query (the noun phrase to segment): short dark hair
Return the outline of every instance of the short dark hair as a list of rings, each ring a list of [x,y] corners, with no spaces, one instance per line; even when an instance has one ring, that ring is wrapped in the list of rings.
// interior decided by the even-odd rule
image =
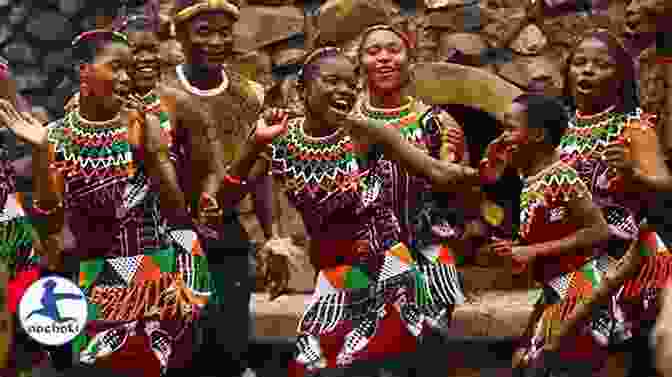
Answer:
[[[569,115],[565,107],[559,99],[539,94],[528,94],[519,95],[513,102],[523,105],[526,109],[528,123],[528,127],[533,128],[540,128],[544,129],[545,141],[554,147],[558,146],[569,124]]]
[[[122,32],[126,34],[132,32],[146,32],[159,33],[159,22],[158,18],[151,17],[150,15],[140,14],[138,15],[132,15],[126,18],[120,30]]]

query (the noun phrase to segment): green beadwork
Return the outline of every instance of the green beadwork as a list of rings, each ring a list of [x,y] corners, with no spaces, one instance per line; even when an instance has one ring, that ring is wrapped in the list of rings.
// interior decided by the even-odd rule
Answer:
[[[116,156],[125,157],[127,153],[131,151],[131,146],[127,140],[115,140],[115,136],[128,132],[126,127],[113,126],[107,127],[82,127],[77,113],[71,112],[65,118],[62,128],[55,128],[50,130],[50,140],[60,146],[67,159],[78,161],[79,159],[96,160],[112,158],[113,160]],[[102,145],[93,145],[101,142],[89,143],[85,145],[78,144],[74,139],[95,140],[104,139]],[[67,137],[65,130],[69,129],[73,137]],[[119,166],[116,162],[112,165]],[[93,166],[91,163],[86,166]]]
[[[605,147],[621,135],[624,127],[627,122],[627,115],[618,113],[613,113],[608,116],[608,118],[598,121],[587,119],[576,118],[560,142],[560,148],[575,146],[579,153],[584,154]],[[589,135],[580,133],[587,128],[592,128]]]

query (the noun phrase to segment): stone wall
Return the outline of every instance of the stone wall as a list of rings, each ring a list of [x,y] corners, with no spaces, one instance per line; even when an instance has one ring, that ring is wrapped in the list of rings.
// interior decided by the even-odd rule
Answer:
[[[623,1],[612,1],[608,10],[589,17],[579,13],[547,19],[537,24],[520,25],[525,13],[524,0],[417,0],[413,11],[405,11],[396,0],[329,0],[322,3],[319,16],[305,20],[302,3],[291,0],[249,0],[243,3],[241,19],[236,28],[238,54],[235,62],[242,72],[270,88],[276,84],[271,73],[274,66],[299,62],[304,46],[293,37],[307,29],[309,36],[318,36],[318,42],[343,46],[353,53],[359,32],[374,23],[389,22],[403,25],[417,43],[416,54],[419,62],[445,60],[457,50],[461,53],[463,63],[487,70],[522,88],[526,87],[531,79],[540,79],[548,84],[548,90],[559,93],[564,84],[561,71],[568,50],[582,31],[595,26],[607,27],[622,35]],[[105,23],[105,17],[95,11],[101,0],[0,0],[0,53],[10,61],[15,71],[19,90],[33,105],[46,108],[51,118],[60,116],[65,99],[75,90],[75,68],[68,47],[72,37],[79,32]],[[279,199],[278,204],[283,210],[284,236],[300,231],[302,226],[296,213],[289,210],[286,201]],[[276,103],[296,106],[296,94],[290,81],[276,88]],[[261,233],[250,213],[251,203],[244,203],[245,221],[256,238],[260,239]],[[166,58],[176,63],[180,60],[175,41],[168,40],[164,42]],[[164,22],[170,19],[171,0],[160,0]],[[498,59],[487,58],[491,47],[506,48]]]

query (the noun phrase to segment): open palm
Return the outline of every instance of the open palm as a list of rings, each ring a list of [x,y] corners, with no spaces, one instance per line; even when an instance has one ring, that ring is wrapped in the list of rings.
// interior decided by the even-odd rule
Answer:
[[[13,131],[18,138],[36,147],[46,147],[48,143],[47,134],[47,129],[37,120],[30,115],[16,110],[15,106],[5,99],[0,99],[0,125],[4,126]]]
[[[277,137],[282,134],[287,130],[288,122],[288,113],[282,110],[277,109],[273,109],[266,112],[263,118],[265,122],[259,122],[258,126],[255,132],[255,141],[261,145],[266,145],[272,142]]]

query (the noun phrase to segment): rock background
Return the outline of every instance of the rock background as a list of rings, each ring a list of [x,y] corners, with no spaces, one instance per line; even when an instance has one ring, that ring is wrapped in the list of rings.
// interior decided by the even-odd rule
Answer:
[[[619,35],[623,34],[624,1],[612,1],[609,9],[590,16],[577,13],[546,19],[536,24],[518,27],[525,14],[525,0],[413,0],[404,10],[396,0],[329,0],[321,4],[319,16],[304,18],[304,4],[293,0],[243,0],[241,20],[236,28],[237,39],[235,64],[247,75],[273,91],[269,99],[277,105],[291,106],[300,111],[291,81],[274,81],[272,67],[298,62],[305,51],[303,42],[295,37],[307,29],[309,42],[334,44],[355,52],[358,34],[366,27],[376,23],[389,22],[401,25],[416,43],[417,61],[444,61],[457,51],[461,53],[461,62],[487,70],[522,88],[534,79],[545,82],[549,91],[560,94],[564,84],[561,72],[569,49],[583,31],[596,26],[607,27]],[[51,119],[61,116],[64,102],[76,89],[75,66],[68,47],[73,37],[81,31],[109,24],[109,14],[95,10],[102,0],[0,0],[0,53],[10,61],[21,93],[32,105],[44,108]],[[172,4],[170,0],[160,0],[165,33],[164,52],[168,68],[180,61],[179,45],[169,37],[169,22]],[[278,195],[277,205],[281,218],[280,234],[286,237],[303,231],[301,220],[289,206],[282,195]],[[644,101],[653,110],[661,109],[664,100],[661,75],[649,74],[643,82]],[[262,234],[254,218],[251,205],[248,200],[242,206],[244,221],[255,239],[262,241]],[[507,48],[503,59],[489,59],[484,52],[490,47]]]

